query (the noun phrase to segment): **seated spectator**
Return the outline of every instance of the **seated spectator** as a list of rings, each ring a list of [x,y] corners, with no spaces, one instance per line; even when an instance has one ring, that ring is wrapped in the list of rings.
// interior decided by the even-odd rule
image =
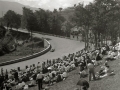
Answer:
[[[62,75],[64,81],[67,77],[67,72],[64,72],[60,75]]]
[[[70,68],[69,65],[66,65],[65,67],[65,71],[68,72],[69,72]]]
[[[8,79],[13,79],[14,77],[15,76],[11,74],[13,73],[9,73],[8,75]]]
[[[94,66],[98,66],[99,64],[94,58],[92,61],[94,64]]]
[[[107,76],[115,74],[114,73],[114,71],[110,69],[110,67],[106,65],[104,66],[102,66],[100,71],[99,72],[99,77],[102,78]]]
[[[17,84],[19,82],[14,81],[16,80],[14,78],[11,82],[10,80],[10,84],[13,86]]]
[[[49,70],[47,71],[51,70],[52,71],[53,70],[53,66],[49,66],[47,69]]]
[[[43,77],[43,81],[45,84],[49,84],[50,83],[50,79],[49,75],[45,75],[44,79]]]
[[[28,85],[25,85],[24,88],[24,90],[28,90]]]
[[[102,60],[102,58],[99,53],[98,53],[96,57],[96,61]]]
[[[11,90],[12,88],[11,84],[8,82],[5,83],[6,90]]]
[[[83,67],[85,67],[82,61],[79,65],[80,72],[84,70],[85,68]]]
[[[75,64],[73,62],[71,65],[71,69],[74,70],[75,68]]]
[[[24,83],[23,79],[21,83],[18,84],[23,87],[24,85],[25,87],[25,82]]]
[[[53,78],[51,71],[49,73],[49,77],[52,78]]]
[[[32,87],[36,85],[36,79],[31,78],[30,80],[30,84],[27,86]]]
[[[109,51],[108,56],[107,55],[106,60],[112,60],[116,59],[116,55],[115,52],[111,51]]]
[[[25,82],[22,81],[18,83],[15,88],[17,90],[23,90],[24,86],[25,86]]]
[[[57,77],[57,82],[63,81],[62,80],[62,78],[60,74],[58,74]]]
[[[80,78],[85,78],[87,75],[87,73],[84,69],[83,71],[79,72],[80,76]]]
[[[53,74],[56,75],[58,73],[54,70],[50,72]]]
[[[48,71],[47,67],[44,67],[42,70],[43,74],[47,73]]]

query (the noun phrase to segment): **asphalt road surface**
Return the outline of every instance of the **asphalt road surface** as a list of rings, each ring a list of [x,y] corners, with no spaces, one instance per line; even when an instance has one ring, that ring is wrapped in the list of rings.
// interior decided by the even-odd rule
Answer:
[[[37,57],[36,58],[21,62],[9,65],[3,66],[0,67],[1,69],[2,67],[5,71],[6,69],[8,70],[13,69],[17,69],[17,67],[20,67],[21,69],[25,69],[26,64],[27,65],[29,66],[33,64],[37,64],[39,62],[47,61],[47,59],[52,60],[52,59],[61,58],[65,55],[68,55],[70,53],[74,53],[84,48],[84,42],[80,42],[80,41],[73,40],[62,38],[51,36],[45,35],[34,33],[33,35],[37,37],[51,38],[49,39],[52,39],[48,41],[51,43],[53,49],[54,47],[55,51],[54,52],[50,52],[50,51],[45,54],[41,56]]]

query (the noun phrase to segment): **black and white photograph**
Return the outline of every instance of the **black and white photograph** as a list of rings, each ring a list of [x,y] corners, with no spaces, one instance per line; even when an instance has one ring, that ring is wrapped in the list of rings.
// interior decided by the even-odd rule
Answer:
[[[120,90],[120,0],[0,0],[0,90]]]

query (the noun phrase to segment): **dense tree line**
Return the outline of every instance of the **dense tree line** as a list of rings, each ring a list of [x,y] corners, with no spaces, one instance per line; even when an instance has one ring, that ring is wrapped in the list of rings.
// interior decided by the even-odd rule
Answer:
[[[12,28],[12,27],[17,28],[19,28],[21,24],[21,15],[14,12],[15,11],[10,10],[8,11],[7,11],[3,18],[4,19],[4,23],[8,26]]]
[[[58,9],[54,9],[54,11],[53,12],[48,10],[44,10],[40,8],[34,12],[28,8],[24,7],[23,8],[23,15],[20,15],[11,10],[7,11],[7,12],[4,16],[4,17],[0,19],[0,21],[1,21],[7,26],[11,27],[11,28],[13,27],[17,29],[21,27],[21,28],[26,29],[30,32],[32,31],[36,31],[41,32],[54,34],[59,35],[63,35],[64,31],[63,33],[63,30],[61,30],[62,26],[62,24],[65,20],[65,19],[60,13],[62,9],[63,8],[59,8],[59,11],[56,10]]]
[[[120,2],[116,0],[94,0],[94,2],[92,3],[87,4],[89,5],[84,5],[83,3],[79,3],[79,4],[75,6],[75,11],[74,16],[72,20],[72,21],[77,24],[76,25],[84,28],[84,31],[82,32],[85,38],[86,46],[85,44],[86,48],[89,46],[89,42],[94,43],[96,48],[103,44],[103,42],[108,43],[106,42],[108,39],[111,40],[113,42],[117,41],[117,37],[119,37],[120,35],[120,30],[119,26],[120,22]],[[91,31],[92,31],[92,34],[88,33]]]

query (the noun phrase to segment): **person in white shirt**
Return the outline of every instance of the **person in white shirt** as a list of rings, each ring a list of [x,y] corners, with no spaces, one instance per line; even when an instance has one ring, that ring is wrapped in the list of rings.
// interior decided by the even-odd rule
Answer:
[[[42,88],[42,83],[44,76],[41,71],[37,76],[38,85],[38,89],[41,90]]]
[[[63,72],[62,75],[64,81],[67,77],[67,72]]]
[[[37,68],[40,68],[41,66],[39,61],[37,64]]]

